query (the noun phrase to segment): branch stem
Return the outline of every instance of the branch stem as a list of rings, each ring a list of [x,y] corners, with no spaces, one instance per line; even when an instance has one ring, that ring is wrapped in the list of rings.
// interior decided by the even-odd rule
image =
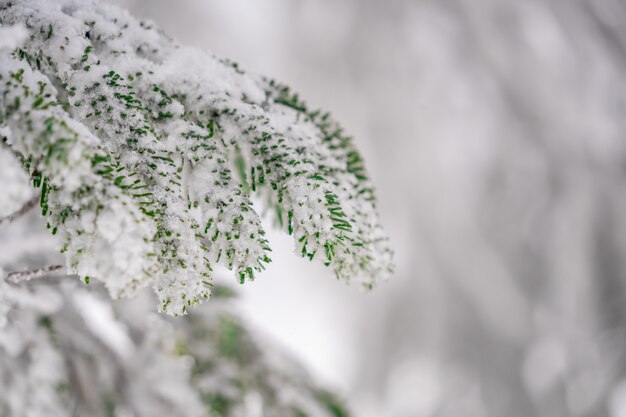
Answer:
[[[16,284],[29,281],[32,279],[39,278],[43,277],[52,273],[59,272],[65,268],[61,265],[52,265],[48,266],[24,271],[17,271],[9,272],[6,276],[6,281],[10,283]]]
[[[15,212],[7,216],[0,217],[0,228],[6,224],[11,223],[23,216],[27,213],[38,204],[40,197],[36,196],[29,200],[19,209]]]

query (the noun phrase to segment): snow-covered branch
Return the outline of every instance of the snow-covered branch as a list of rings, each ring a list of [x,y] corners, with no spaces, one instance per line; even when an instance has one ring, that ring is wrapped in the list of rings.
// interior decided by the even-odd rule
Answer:
[[[30,184],[40,192],[14,213],[0,219],[0,225],[11,223],[37,205],[66,263],[0,275],[0,381],[11,381],[0,389],[0,416],[210,416],[233,417],[260,415],[282,417],[347,415],[340,403],[276,349],[267,347],[230,308],[226,297],[233,292],[213,285],[213,269],[217,264],[232,270],[239,283],[254,279],[269,263],[271,250],[260,216],[251,200],[256,197],[280,228],[293,237],[298,254],[331,268],[339,279],[359,281],[368,288],[393,272],[393,254],[379,220],[373,186],[354,142],[328,113],[310,108],[289,88],[269,78],[244,72],[237,64],[191,48],[183,48],[150,23],[138,21],[123,10],[91,0],[0,0],[0,135],[12,166],[3,170],[23,173],[20,183],[28,193],[12,193],[4,212],[9,213],[30,196]],[[101,281],[112,297],[138,296],[126,304],[103,297],[96,282],[87,289],[75,280],[43,281],[43,285],[17,285],[56,273]],[[152,285],[161,312],[180,316],[212,295],[216,300],[207,314],[196,310],[188,320],[171,327],[168,316],[151,314],[155,300],[139,290]]]
[[[24,282],[27,282],[33,279],[44,277],[51,274],[57,273],[57,274],[62,272],[65,266],[59,265],[51,265],[44,267],[22,271],[14,271],[6,273],[6,281],[10,283],[17,284]]]
[[[60,235],[69,273],[103,280],[113,297],[132,295],[140,287],[151,284],[159,297],[159,309],[173,315],[183,314],[210,295],[213,265],[220,264],[232,270],[240,282],[253,279],[270,261],[270,248],[260,217],[250,201],[253,194],[260,198],[281,228],[294,237],[297,252],[308,259],[321,262],[343,280],[360,280],[368,289],[393,271],[392,252],[378,217],[373,187],[354,142],[326,112],[311,109],[287,87],[273,80],[244,72],[237,64],[191,48],[181,47],[150,23],[141,22],[116,7],[92,1],[0,0],[0,25],[25,25],[31,35],[17,50],[0,52],[0,127],[12,133],[9,143],[41,191],[41,209],[53,234]]]
[[[132,415],[138,417],[161,417],[184,416],[200,417],[299,416],[319,417],[348,416],[344,406],[336,397],[322,389],[285,353],[253,332],[234,311],[230,288],[217,287],[213,302],[194,311],[185,320],[173,322],[166,316],[146,312],[137,316],[137,306],[130,303],[113,303],[103,294],[91,291],[74,281],[68,281],[62,286],[3,286],[0,280],[0,300],[8,301],[9,311],[4,319],[0,307],[0,381],[11,381],[0,389],[0,410],[3,416],[61,417],[78,416],[98,417]]]

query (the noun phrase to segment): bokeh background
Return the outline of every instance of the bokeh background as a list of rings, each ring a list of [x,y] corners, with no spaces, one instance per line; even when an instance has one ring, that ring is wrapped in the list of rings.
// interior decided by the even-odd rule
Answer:
[[[274,77],[291,85],[313,106],[328,109],[352,132],[366,159],[378,191],[380,212],[396,250],[397,272],[394,278],[368,293],[335,281],[330,272],[294,256],[290,239],[275,233],[270,238],[276,248],[272,267],[256,281],[243,287],[242,309],[257,328],[281,342],[323,382],[335,388],[361,417],[433,417],[626,416],[626,1],[615,0],[113,0],[138,16],[151,19],[180,41],[231,58],[249,70]]]

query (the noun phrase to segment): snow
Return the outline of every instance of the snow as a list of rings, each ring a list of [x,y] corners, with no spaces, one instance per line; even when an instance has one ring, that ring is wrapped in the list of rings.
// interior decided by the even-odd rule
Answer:
[[[28,36],[28,32],[24,26],[20,24],[16,24],[8,27],[4,27],[0,25],[0,50],[5,49],[14,49],[21,45]]]

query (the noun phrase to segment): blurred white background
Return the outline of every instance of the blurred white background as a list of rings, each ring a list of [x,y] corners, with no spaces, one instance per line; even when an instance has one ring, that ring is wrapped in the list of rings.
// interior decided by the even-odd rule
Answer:
[[[153,20],[179,41],[231,58],[249,70],[271,76],[293,86],[313,106],[330,110],[355,137],[377,186],[380,212],[396,250],[397,276],[368,293],[335,281],[330,272],[293,255],[289,238],[273,233],[274,263],[256,282],[245,285],[243,309],[253,322],[292,351],[320,380],[338,388],[358,416],[427,417],[626,416],[626,194],[625,185],[626,151],[626,4],[620,0],[524,0],[343,0],[116,0],[136,15]]]

